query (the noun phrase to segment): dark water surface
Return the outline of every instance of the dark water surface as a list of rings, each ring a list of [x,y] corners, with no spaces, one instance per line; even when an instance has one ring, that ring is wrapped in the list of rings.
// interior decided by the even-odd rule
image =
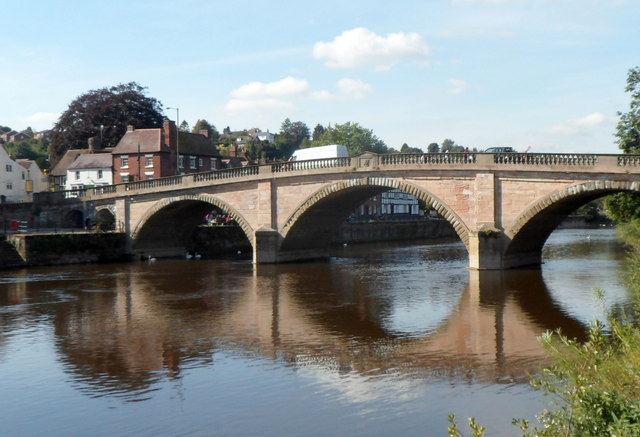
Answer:
[[[529,388],[527,374],[547,363],[536,336],[559,327],[572,336],[584,336],[589,321],[604,316],[607,307],[627,304],[628,296],[622,280],[623,252],[610,230],[564,230],[555,232],[546,244],[543,270],[469,273],[465,250],[461,243],[405,246],[396,245],[356,246],[339,249],[330,262],[255,267],[247,262],[202,260],[41,268],[0,272],[0,436],[447,436],[447,414],[456,413],[462,425],[470,415],[489,428],[491,436],[518,434],[510,422],[513,417],[532,418],[546,404],[543,395]],[[606,290],[605,304],[595,298],[594,286]]]

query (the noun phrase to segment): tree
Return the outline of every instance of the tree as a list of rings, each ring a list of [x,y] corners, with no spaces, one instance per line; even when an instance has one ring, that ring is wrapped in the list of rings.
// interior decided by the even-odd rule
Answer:
[[[314,129],[312,135],[312,141],[315,142],[319,140],[321,136],[325,129],[321,124],[317,124]]]
[[[419,148],[412,147],[408,146],[409,145],[405,143],[401,146],[400,153],[407,153],[420,154],[424,152]]]
[[[439,144],[435,143],[430,143],[427,148],[427,152],[430,153],[437,153],[440,151],[440,147]]]
[[[219,141],[220,134],[214,125],[210,124],[207,120],[203,119],[198,119],[192,130],[193,133],[200,133],[200,131],[205,130],[207,131],[209,136],[215,144]]]
[[[125,133],[128,125],[132,125],[138,128],[157,128],[162,126],[163,120],[162,105],[158,100],[145,96],[146,88],[134,82],[121,84],[107,88],[92,90],[78,97],[70,103],[69,107],[61,116],[52,130],[50,157],[52,167],[61,158],[68,149],[75,149],[86,148],[88,139],[92,137],[100,138],[103,146],[115,146]]]
[[[299,148],[304,141],[309,139],[310,135],[309,130],[306,124],[300,121],[292,122],[287,117],[282,123],[279,135],[283,137],[286,141],[288,143],[295,149]]]
[[[620,119],[618,123],[616,133],[617,143],[620,149],[625,153],[640,153],[640,66],[633,69],[629,70],[627,80],[626,92],[631,93],[631,98],[629,112],[626,113],[618,112]]]
[[[631,100],[629,106],[629,111],[625,113],[618,112],[620,119],[618,123],[615,135],[617,139],[616,142],[621,150],[625,153],[640,153],[640,66],[629,70],[627,78],[627,84],[625,91],[631,94]],[[605,198],[605,207],[607,212],[614,220],[624,223],[628,222],[636,218],[640,218],[640,194],[636,193],[621,193]]]
[[[190,130],[190,128],[188,122],[185,120],[183,120],[180,124],[179,129],[180,131],[185,132],[189,132]]]
[[[367,151],[381,154],[389,152],[389,149],[383,141],[374,135],[372,131],[361,126],[357,123],[348,122],[343,124],[338,124],[326,127],[319,139],[312,144],[315,146],[338,144],[345,145],[349,151],[349,155],[358,155]]]

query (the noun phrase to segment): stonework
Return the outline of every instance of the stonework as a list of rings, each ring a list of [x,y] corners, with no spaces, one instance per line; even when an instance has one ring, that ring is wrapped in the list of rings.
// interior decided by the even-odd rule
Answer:
[[[280,262],[326,254],[326,232],[333,232],[358,205],[368,198],[388,189],[399,189],[414,195],[434,207],[452,226],[469,251],[470,269],[499,269],[539,262],[541,246],[560,220],[582,204],[601,196],[622,191],[639,191],[640,160],[621,159],[617,156],[512,154],[508,156],[487,154],[425,154],[421,155],[368,155],[355,158],[339,158],[321,163],[310,161],[296,162],[294,167],[286,163],[176,177],[115,186],[109,190],[89,190],[81,200],[99,208],[110,206],[116,215],[115,219],[135,241],[152,220],[156,222],[157,232],[175,233],[182,224],[179,214],[171,211],[182,208],[184,214],[196,214],[208,204],[226,211],[240,226],[253,246],[255,262]],[[260,254],[263,247],[269,254]]]

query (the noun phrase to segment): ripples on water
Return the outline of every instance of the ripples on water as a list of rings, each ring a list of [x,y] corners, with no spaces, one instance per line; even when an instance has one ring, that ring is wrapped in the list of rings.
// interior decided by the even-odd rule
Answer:
[[[526,374],[547,362],[535,337],[546,330],[560,327],[575,336],[584,335],[586,323],[603,314],[592,290],[595,285],[607,290],[607,305],[625,305],[627,293],[619,278],[622,253],[610,230],[554,232],[545,248],[543,270],[475,273],[468,271],[466,253],[461,243],[405,246],[373,245],[339,248],[330,262],[255,267],[245,262],[203,260],[45,268],[5,272],[0,277],[0,421],[4,435],[129,435],[133,436],[218,435],[222,436],[271,435],[323,436],[330,435],[445,435],[448,414],[454,412],[462,419],[474,415],[496,435],[513,435],[511,417],[531,417],[542,408],[542,396],[528,388]]]

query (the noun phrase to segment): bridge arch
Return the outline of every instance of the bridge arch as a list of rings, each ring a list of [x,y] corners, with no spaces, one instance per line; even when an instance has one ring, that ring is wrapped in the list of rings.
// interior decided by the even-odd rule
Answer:
[[[327,244],[327,232],[335,231],[351,212],[368,199],[390,189],[398,189],[408,193],[429,204],[441,214],[452,226],[467,248],[469,241],[469,229],[458,215],[444,202],[436,196],[423,188],[398,179],[382,177],[365,177],[356,179],[350,179],[330,184],[315,192],[302,202],[294,210],[285,221],[280,231],[283,240],[280,249],[284,251],[298,250],[303,247],[307,247],[310,241],[315,240]]]
[[[505,230],[505,234],[511,240],[505,250],[504,259],[505,268],[520,266],[529,264],[533,265],[541,263],[542,249],[546,241],[550,235],[570,213],[586,203],[607,195],[628,191],[640,191],[640,183],[635,181],[622,181],[601,180],[597,181],[591,181],[571,186],[550,194],[531,205],[519,215],[510,228]]]
[[[217,208],[228,214],[239,226],[251,245],[254,245],[254,231],[247,221],[234,207],[212,195],[204,194],[191,194],[187,195],[176,196],[161,200],[143,213],[131,233],[135,253],[148,248],[148,242],[162,234],[163,246],[172,246],[167,241],[170,235],[177,235],[173,239],[173,246],[164,253],[158,251],[154,255],[176,255],[182,252],[182,248],[176,243],[184,240],[198,225],[202,224],[205,214],[210,211],[212,206]],[[147,247],[145,248],[145,239]]]

